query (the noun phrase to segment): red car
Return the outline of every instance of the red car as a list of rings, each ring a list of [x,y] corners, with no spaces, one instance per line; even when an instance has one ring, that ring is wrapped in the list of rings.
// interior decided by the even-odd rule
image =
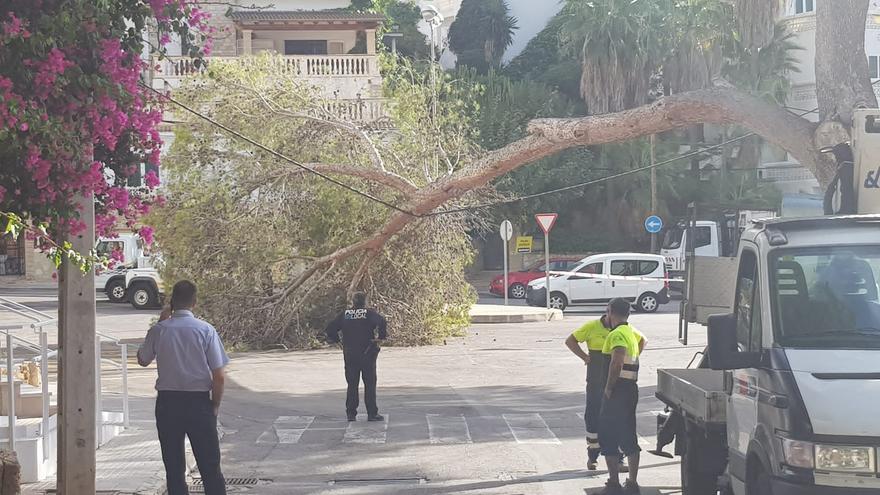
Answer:
[[[540,278],[545,276],[545,265],[543,261],[537,261],[523,270],[516,272],[510,272],[508,275],[508,293],[511,298],[522,299],[526,298],[526,289],[530,281]],[[565,271],[573,269],[582,258],[560,257],[551,258],[550,267],[550,271]],[[489,289],[491,293],[503,297],[504,293],[504,279],[503,275],[499,275],[491,281]]]

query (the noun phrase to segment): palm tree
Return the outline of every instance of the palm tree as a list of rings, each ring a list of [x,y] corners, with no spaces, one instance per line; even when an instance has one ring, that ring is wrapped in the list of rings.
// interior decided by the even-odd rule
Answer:
[[[752,48],[743,40],[737,40],[729,46],[723,75],[730,81],[742,89],[781,105],[784,105],[791,86],[789,77],[791,73],[799,72],[798,61],[793,53],[804,48],[794,42],[794,34],[787,31],[782,24],[774,25],[773,35],[762,48]]]
[[[456,53],[460,65],[472,67],[484,74],[492,68],[500,68],[504,52],[512,44],[514,32],[517,28],[517,19],[511,15],[507,0],[463,0],[455,20],[449,29],[449,45],[452,51]]]
[[[618,111],[647,103],[652,87],[652,77],[662,64],[664,40],[668,37],[664,22],[666,2],[655,0],[567,0],[562,14],[564,18],[560,38],[563,48],[581,58],[581,94],[591,115]]]

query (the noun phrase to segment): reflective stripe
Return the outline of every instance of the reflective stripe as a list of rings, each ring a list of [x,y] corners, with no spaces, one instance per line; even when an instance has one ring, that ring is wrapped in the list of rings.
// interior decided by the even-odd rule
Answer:
[[[588,442],[591,441],[598,441],[598,433],[590,432],[588,431],[586,434],[586,438]]]
[[[600,447],[600,445],[598,441],[588,441],[587,443],[588,449],[599,449]]]
[[[638,372],[634,371],[622,370],[620,373],[620,378],[622,379],[626,379],[636,381],[638,380]]]

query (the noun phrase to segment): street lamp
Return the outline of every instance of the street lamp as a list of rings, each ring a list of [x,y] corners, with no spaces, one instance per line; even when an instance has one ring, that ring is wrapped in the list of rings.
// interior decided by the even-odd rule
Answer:
[[[425,5],[421,11],[422,18],[428,23],[430,31],[431,42],[430,51],[431,62],[430,78],[432,97],[432,117],[436,116],[436,102],[437,98],[436,91],[436,75],[435,70],[436,54],[435,27],[441,26],[444,21],[444,17],[440,13],[433,5]]]

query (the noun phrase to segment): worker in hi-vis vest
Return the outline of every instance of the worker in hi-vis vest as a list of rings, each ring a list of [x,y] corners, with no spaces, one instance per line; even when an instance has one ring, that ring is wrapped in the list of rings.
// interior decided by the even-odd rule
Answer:
[[[636,412],[639,396],[638,385],[639,357],[646,344],[645,337],[628,323],[632,303],[622,298],[616,298],[609,303],[607,315],[608,321],[612,329],[605,341],[603,353],[610,356],[610,361],[605,388],[602,409],[600,416],[599,439],[601,453],[605,458],[608,469],[609,479],[602,494],[611,495],[640,493],[637,477],[639,468],[640,452],[636,427]],[[620,468],[619,457],[621,452],[626,456],[629,463],[629,477],[625,485],[621,486],[619,479]]]
[[[600,454],[599,437],[599,428],[600,414],[610,359],[603,352],[606,339],[610,332],[610,326],[608,322],[608,314],[586,323],[572,333],[565,342],[566,346],[585,363],[587,368],[586,377],[586,401],[584,417],[586,430],[587,452],[587,469],[592,470],[597,469],[597,462]],[[586,344],[587,352],[584,351],[580,344]]]

